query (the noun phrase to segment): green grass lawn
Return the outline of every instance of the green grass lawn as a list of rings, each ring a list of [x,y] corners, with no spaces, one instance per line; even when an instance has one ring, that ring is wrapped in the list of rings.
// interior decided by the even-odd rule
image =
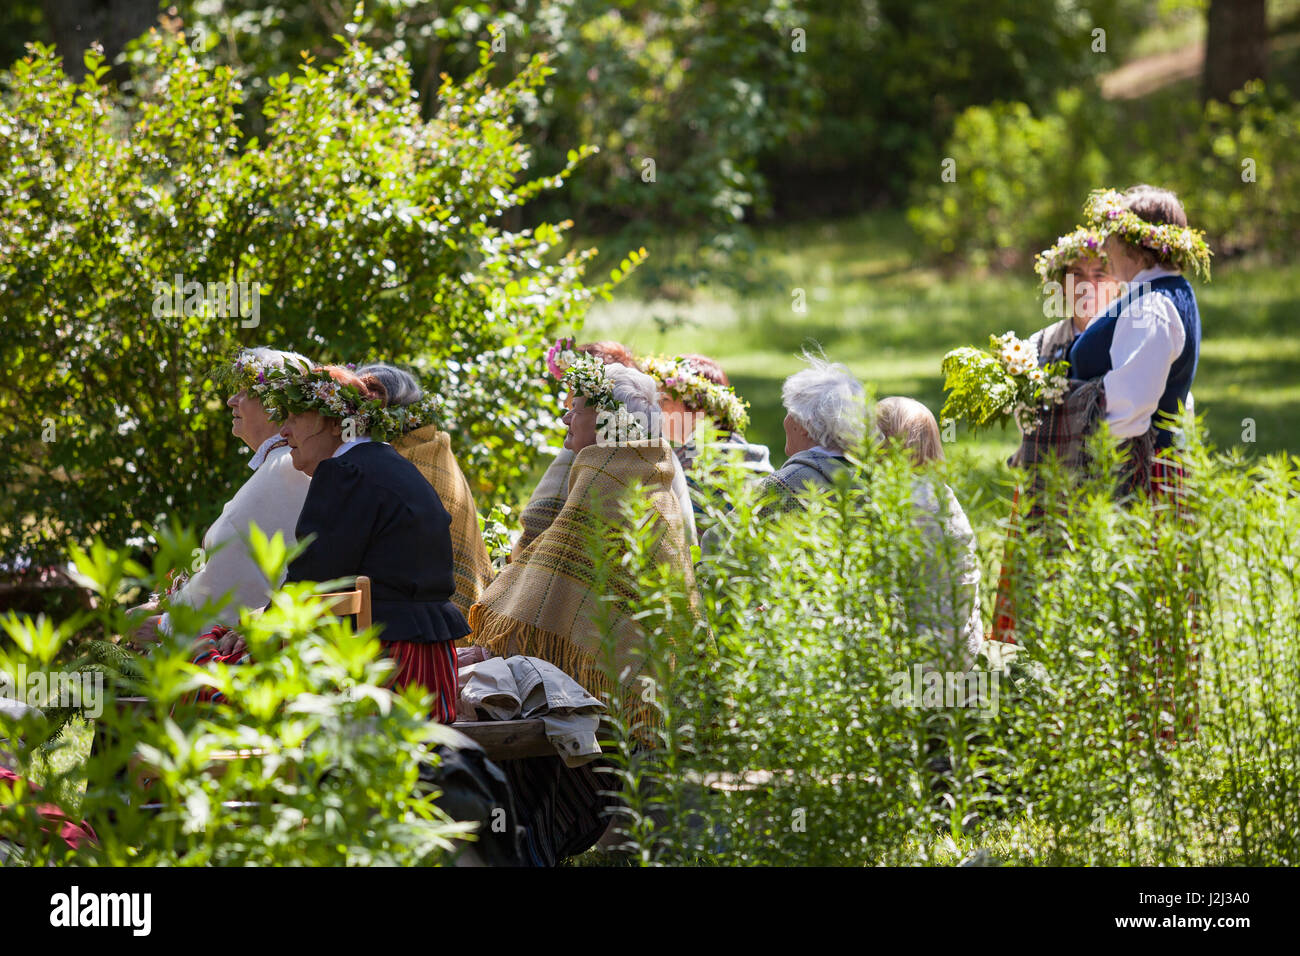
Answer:
[[[1012,329],[1025,336],[1051,321],[1042,316],[1043,301],[1032,275],[945,275],[921,263],[915,241],[901,214],[883,213],[826,223],[804,224],[760,231],[759,244],[779,290],[742,298],[706,287],[687,305],[637,300],[635,284],[626,288],[620,298],[593,311],[584,330],[585,339],[616,338],[640,354],[698,352],[717,357],[752,408],[751,440],[768,443],[778,464],[782,457],[780,383],[800,367],[799,352],[819,344],[830,358],[845,363],[880,396],[902,393],[924,401],[937,415],[943,400],[940,360],[945,352],[960,345],[986,344],[988,335]],[[1300,267],[1218,262],[1212,282],[1195,284],[1205,330],[1201,361],[1193,391],[1211,443],[1224,450],[1238,446],[1245,454],[1298,450],[1297,420],[1300,409],[1300,340],[1288,334],[1300,309]],[[960,430],[957,443],[987,462],[1011,453],[1017,436],[999,431],[974,437]],[[684,324],[662,333],[654,319],[669,314],[679,315]],[[1255,443],[1242,443],[1243,419],[1255,420]],[[795,289],[803,289],[806,312],[793,311]]]

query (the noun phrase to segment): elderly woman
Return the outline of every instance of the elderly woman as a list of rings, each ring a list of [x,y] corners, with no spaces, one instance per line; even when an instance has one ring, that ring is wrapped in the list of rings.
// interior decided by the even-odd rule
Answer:
[[[1068,355],[1071,386],[1065,398],[1030,435],[1025,436],[1016,460],[1029,467],[1052,455],[1071,468],[1087,467],[1086,439],[1105,421],[1111,435],[1122,442],[1125,464],[1120,493],[1153,495],[1158,505],[1156,520],[1175,520],[1180,531],[1190,519],[1183,487],[1183,469],[1175,444],[1178,418],[1191,406],[1191,390],[1198,366],[1201,335],[1199,306],[1187,273],[1209,279],[1211,252],[1201,231],[1190,228],[1182,205],[1175,193],[1148,185],[1136,185],[1123,192],[1108,189],[1094,190],[1084,207],[1087,228],[1102,236],[1111,274],[1125,285],[1125,292],[1101,310],[1071,345]],[[1144,652],[1153,654],[1160,688],[1155,706],[1160,737],[1172,740],[1185,731],[1196,734],[1197,666],[1195,615],[1173,614],[1170,632],[1134,636],[1135,646],[1154,641]],[[1195,604],[1195,595],[1168,599]]]
[[[912,502],[926,546],[922,572],[915,576],[927,593],[926,606],[916,608],[922,628],[937,635],[942,646],[960,649],[965,655],[964,665],[969,666],[983,643],[979,593],[981,577],[973,529],[950,487],[932,476],[919,474],[913,486]],[[875,412],[875,431],[881,440],[902,444],[918,468],[944,459],[937,420],[926,406],[910,398],[891,396],[877,402]]]
[[[653,536],[647,542],[652,561],[679,574],[689,594],[694,584],[682,507],[672,487],[678,464],[666,440],[643,437],[658,410],[656,383],[644,373],[619,365],[607,365],[569,348],[551,352],[552,368],[559,368],[573,405],[563,418],[568,428],[564,446],[575,455],[565,503],[551,525],[534,538],[498,576],[470,612],[474,643],[502,656],[523,655],[542,658],[563,670],[595,696],[614,690],[604,662],[612,660],[629,724],[654,722],[658,712],[645,700],[638,676],[643,668],[644,637],[628,599],[637,585],[621,562],[591,551],[602,544],[618,548],[619,533],[632,530],[621,508],[630,486],[638,484],[648,517],[636,529]],[[555,757],[510,761],[504,766],[527,823],[527,846],[535,863],[550,864],[590,847],[607,828],[600,809],[610,802],[599,795],[615,781],[590,765],[568,769]]]
[[[688,488],[696,494],[692,498],[692,507],[696,520],[706,513],[702,503],[705,495],[721,502],[721,491],[715,486],[714,475],[698,472],[694,465],[700,451],[696,436],[700,426],[706,423],[722,433],[717,447],[724,458],[736,457],[744,469],[756,476],[770,475],[773,471],[767,446],[748,443],[742,434],[749,422],[747,404],[737,396],[721,366],[713,359],[700,355],[686,355],[675,359],[651,358],[644,361],[644,370],[655,379],[660,391],[661,432],[672,444],[685,473]]]
[[[388,395],[375,375],[360,376],[342,367],[326,366],[270,378],[264,392],[276,418],[284,418],[280,434],[287,440],[294,467],[312,479],[296,528],[298,539],[312,538],[305,551],[289,564],[287,581],[323,581],[367,575],[371,581],[373,618],[385,651],[397,663],[394,686],[421,685],[436,697],[432,719],[453,722],[458,684],[454,641],[470,633],[464,616],[452,601],[455,585],[450,517],[437,493],[416,467],[390,445],[370,437],[371,427],[386,421],[381,413]]]
[[[204,562],[189,577],[181,577],[161,603],[174,607],[181,605],[196,609],[216,603],[228,594],[232,600],[214,613],[215,623],[229,625],[238,620],[241,608],[264,607],[276,582],[268,582],[249,551],[249,529],[255,524],[269,537],[282,532],[287,544],[295,543],[294,529],[311,481],[293,466],[289,449],[254,390],[270,371],[284,368],[286,361],[307,365],[309,360],[296,353],[263,348],[242,349],[233,361],[216,375],[232,391],[226,402],[232,413],[232,433],[253,451],[248,467],[254,472],[227,503],[203,539]],[[138,642],[157,640],[157,632],[172,633],[171,614],[167,612],[147,618],[135,635]]]
[[[1034,333],[1029,340],[1037,355],[1040,368],[1050,363],[1067,361],[1073,344],[1100,312],[1105,311],[1120,286],[1110,273],[1104,234],[1090,228],[1082,227],[1058,238],[1054,246],[1038,254],[1035,265],[1045,295],[1062,303],[1066,313],[1060,320]],[[989,638],[1008,643],[1015,643],[1016,616],[1011,591],[1015,545],[1020,533],[1022,487],[1018,486],[1013,493],[1009,535],[1005,544],[999,583],[994,603],[993,623]],[[1014,466],[1023,466],[1026,446],[1022,445],[1009,462]],[[1029,519],[1036,520],[1042,512],[1038,504]]]
[[[834,483],[834,474],[848,464],[846,453],[860,445],[865,429],[865,392],[862,385],[845,366],[808,355],[809,367],[789,377],[783,385],[782,397],[787,413],[783,421],[786,436],[785,453],[788,457],[782,467],[762,482],[764,489],[777,493],[780,511],[798,509],[798,499],[808,485],[828,487]]]
[[[563,506],[568,494],[568,481],[575,455],[569,448],[563,446],[549,466],[521,513],[522,532],[512,551],[511,561],[515,560],[527,545],[550,525]],[[550,351],[555,352],[562,344],[579,353],[591,356],[606,365],[620,365],[630,368],[637,367],[632,351],[620,342],[600,341],[574,347],[570,340],[563,340]]]
[[[428,397],[412,375],[390,365],[376,363],[356,369],[359,376],[373,375],[382,384],[388,396],[388,408],[402,413],[390,443],[402,456],[415,465],[434,489],[450,515],[455,583],[454,603],[466,615],[493,578],[493,569],[482,535],[472,490],[451,449],[451,437],[434,423],[434,401]]]

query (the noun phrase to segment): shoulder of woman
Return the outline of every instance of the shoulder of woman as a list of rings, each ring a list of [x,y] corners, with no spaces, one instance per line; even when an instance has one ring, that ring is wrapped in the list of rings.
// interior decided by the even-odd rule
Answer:
[[[348,459],[348,456],[327,458],[317,465],[311,478],[312,489],[327,487],[344,487],[362,482],[364,472],[357,461]]]
[[[290,448],[287,444],[273,449],[267,455],[262,465],[254,472],[252,481],[260,476],[279,480],[308,483],[310,478],[294,466]]]

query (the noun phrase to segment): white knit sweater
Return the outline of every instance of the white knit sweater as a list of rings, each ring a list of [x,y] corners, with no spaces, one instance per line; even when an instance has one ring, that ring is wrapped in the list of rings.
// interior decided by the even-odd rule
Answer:
[[[237,622],[241,608],[265,606],[272,590],[252,556],[248,544],[249,528],[255,523],[268,538],[281,531],[288,545],[295,543],[295,528],[311,481],[310,477],[293,466],[288,445],[266,451],[269,440],[254,457],[253,464],[264,454],[254,473],[226,504],[220,516],[208,530],[203,539],[204,563],[170,599],[172,605],[182,604],[196,608],[231,591],[234,600],[211,622],[229,625]],[[160,624],[161,629],[170,634],[170,616],[165,614]]]

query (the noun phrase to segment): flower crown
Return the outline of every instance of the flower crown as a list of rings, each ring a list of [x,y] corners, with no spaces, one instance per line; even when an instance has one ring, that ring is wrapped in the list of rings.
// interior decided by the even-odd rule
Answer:
[[[698,372],[689,359],[652,357],[642,361],[643,369],[655,379],[663,393],[681,402],[690,410],[704,413],[714,421],[720,431],[727,433],[743,432],[749,425],[748,403],[738,397],[732,387],[719,385]]]
[[[1199,276],[1209,280],[1211,252],[1202,231],[1172,224],[1157,224],[1148,222],[1126,207],[1122,194],[1112,189],[1093,190],[1084,206],[1085,218],[1090,225],[1105,236],[1116,235],[1131,244],[1149,249],[1184,272],[1193,271]]]
[[[1080,227],[1060,237],[1052,247],[1037,254],[1035,258],[1035,269],[1044,286],[1054,282],[1061,283],[1070,265],[1084,258],[1096,258],[1103,266],[1108,264],[1108,258],[1103,249],[1105,237],[1101,232],[1084,227]]]
[[[624,404],[615,398],[613,391],[614,384],[605,364],[597,357],[578,351],[572,338],[558,340],[546,353],[546,362],[548,369],[572,395],[584,397],[588,405],[615,413],[614,430],[624,440],[634,440],[645,437],[640,425],[628,412]]]
[[[250,350],[241,348],[230,362],[224,362],[215,369],[212,377],[217,384],[237,393],[241,391],[254,391],[256,385],[265,381],[266,375],[275,370],[283,368],[283,362],[278,356],[270,360],[259,358]]]
[[[271,421],[280,423],[290,414],[316,411],[327,417],[350,420],[354,423],[356,433],[381,441],[391,436],[391,422],[380,399],[366,399],[356,386],[337,382],[323,366],[310,368],[287,363],[284,367],[267,370],[252,390],[261,400]]]
[[[426,391],[422,398],[406,406],[385,405],[372,414],[370,435],[378,440],[389,440],[430,424],[434,424],[437,420],[439,408],[439,399]]]

